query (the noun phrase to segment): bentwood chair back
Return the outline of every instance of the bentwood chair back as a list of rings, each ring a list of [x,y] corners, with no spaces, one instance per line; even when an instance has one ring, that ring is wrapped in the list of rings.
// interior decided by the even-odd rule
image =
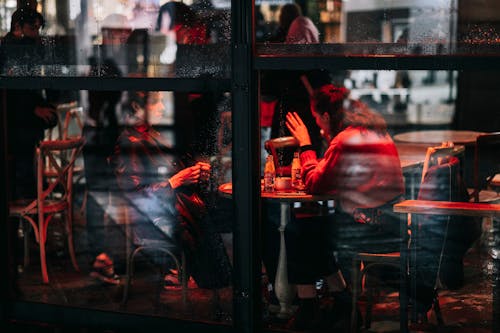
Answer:
[[[500,132],[495,132],[481,135],[477,137],[476,141],[474,163],[474,187],[471,195],[475,202],[482,202],[495,203],[500,202],[499,186],[494,184],[493,181],[496,175],[500,173]]]
[[[47,238],[47,229],[52,218],[59,214],[63,217],[71,260],[75,270],[80,271],[75,256],[72,231],[73,183],[73,168],[76,158],[81,151],[84,143],[84,138],[63,140],[45,141],[40,143],[36,150],[37,192],[37,198],[17,200],[9,203],[9,216],[20,218],[30,223],[34,231],[35,237],[39,245],[42,279],[45,284],[49,282],[46,259],[45,245]],[[46,177],[49,168],[55,173],[50,177]]]
[[[428,148],[422,171],[422,179],[419,192],[419,199],[458,201],[454,189],[461,180],[460,160],[455,155],[454,147],[446,145],[447,146],[432,147]],[[353,303],[351,329],[355,328],[357,314],[354,307],[364,279],[371,279],[370,273],[375,269],[382,267],[392,267],[398,270],[401,264],[401,256],[399,252],[392,253],[357,253],[353,260],[352,286],[353,290]],[[432,280],[428,284],[435,286],[440,274],[442,260],[446,249],[444,245],[447,239],[449,219],[445,217],[438,217],[445,220],[435,221],[434,217],[430,216],[424,221],[412,221],[413,226],[419,224],[419,229],[426,231],[428,236],[438,234],[437,240],[432,244],[435,248],[429,248],[424,252],[420,251],[420,256],[425,254],[432,259],[433,264],[420,271],[424,272],[426,281]],[[368,300],[365,317],[365,327],[369,328],[371,324],[371,312],[375,288],[366,288]],[[439,325],[443,324],[436,290],[432,305]],[[416,233],[411,233],[411,246],[418,247],[417,243],[422,237],[416,238]],[[412,321],[417,321],[416,312],[412,317]],[[406,281],[406,275],[398,278]],[[421,318],[424,322],[426,318]]]
[[[74,108],[69,110],[66,114],[64,122],[62,129],[63,129],[63,135],[62,139],[65,140],[67,139],[81,137],[83,129],[82,112],[82,107]],[[76,129],[76,133],[74,133],[75,127]]]
[[[61,119],[59,119],[60,124],[58,126],[62,132],[60,136],[60,139],[64,140],[81,138],[83,133],[82,108],[80,107],[72,107],[65,113],[64,120],[61,124]],[[78,155],[73,168],[74,183],[77,184],[84,178],[84,166]],[[57,170],[49,166],[45,171],[45,176],[52,178],[57,176]],[[86,207],[87,193],[85,189],[83,196],[82,204],[79,210],[82,216]],[[68,150],[64,152],[60,153],[68,155]],[[62,156],[58,158],[68,158],[68,156]],[[58,113],[58,114],[60,118],[60,113]]]
[[[291,167],[290,165],[293,157],[293,153],[299,146],[299,142],[292,136],[288,136],[284,137],[274,138],[270,139],[265,142],[264,146],[267,152],[273,156],[273,160],[275,165],[276,174],[282,176],[291,176]]]

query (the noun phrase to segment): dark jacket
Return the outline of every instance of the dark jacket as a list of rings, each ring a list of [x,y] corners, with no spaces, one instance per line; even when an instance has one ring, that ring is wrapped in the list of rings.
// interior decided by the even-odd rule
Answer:
[[[209,215],[206,211],[205,203],[198,194],[196,187],[188,186],[182,186],[173,190],[168,182],[169,177],[182,170],[186,163],[176,156],[175,151],[164,142],[160,134],[150,127],[143,126],[124,129],[119,138],[111,161],[117,177],[118,184],[129,202],[129,209],[131,219],[134,226],[135,235],[142,244],[145,238],[162,239],[175,243],[184,250],[187,260],[188,272],[194,279],[200,288],[217,288],[229,285],[231,281],[231,267],[221,237],[216,231]]]

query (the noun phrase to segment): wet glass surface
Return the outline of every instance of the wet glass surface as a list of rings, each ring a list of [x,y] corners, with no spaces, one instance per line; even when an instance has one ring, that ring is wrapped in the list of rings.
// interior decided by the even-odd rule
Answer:
[[[498,44],[500,33],[498,26],[498,4],[494,1],[482,2],[480,6],[475,2],[461,2],[452,0],[434,1],[397,1],[383,2],[367,0],[363,1],[305,1],[300,4],[300,13],[292,9],[290,3],[284,1],[271,4],[264,1],[256,3],[256,17],[255,34],[258,54],[264,56],[306,55],[311,56],[406,56],[425,56],[434,55],[451,56],[498,55],[500,51]],[[302,17],[307,17],[306,23],[298,23]]]
[[[56,120],[43,134],[44,141],[84,136],[86,142],[74,165],[73,204],[73,240],[79,272],[75,270],[69,259],[64,216],[59,214],[53,217],[47,229],[46,254],[49,284],[42,283],[39,254],[40,250],[28,220],[13,217],[10,222],[12,242],[13,298],[17,300],[160,316],[228,325],[232,324],[232,205],[230,200],[219,197],[217,190],[219,184],[231,182],[231,97],[229,93],[180,93],[167,91],[147,92],[95,91],[53,91],[48,94],[51,103],[58,106],[52,112]],[[8,111],[9,145],[9,171],[12,175],[9,194],[12,202],[37,192],[32,174],[33,159],[24,159],[34,148],[35,143],[17,136],[26,126],[32,112],[30,101],[38,102],[36,90],[6,91],[8,110],[16,104],[17,115]],[[209,163],[211,170],[203,169],[200,181],[192,184],[181,181],[174,192],[169,182],[179,171],[196,168],[199,162]],[[182,192],[186,195],[182,200],[184,206],[174,206]],[[141,181],[141,186],[128,188],[129,181]],[[193,198],[199,198],[204,204],[198,209]],[[131,254],[139,249],[134,259],[130,261]],[[144,126],[146,118],[151,127]],[[178,220],[185,218],[182,227]],[[185,287],[181,286],[185,274]]]
[[[336,126],[324,113],[315,114],[312,107],[310,89],[315,92],[328,83],[335,84],[328,91],[362,103],[384,119],[389,134],[396,148],[405,186],[404,195],[405,199],[468,201],[468,195],[462,190],[451,189],[444,175],[448,175],[446,158],[432,167],[433,172],[445,167],[446,173],[434,178],[427,173],[426,182],[422,183],[422,173],[428,147],[440,146],[442,141],[435,135],[440,132],[455,133],[456,153],[462,174],[456,178],[448,176],[450,181],[473,187],[475,138],[482,133],[494,131],[487,112],[461,102],[475,94],[472,88],[463,86],[463,82],[485,82],[475,90],[487,97],[484,105],[497,100],[493,95],[499,81],[481,71],[448,71],[312,70],[306,71],[269,70],[260,72],[261,163],[272,154],[277,178],[290,176],[293,152],[298,150],[298,144],[293,144],[285,120],[287,113],[296,112],[305,122],[312,144],[307,150],[317,149],[318,158],[330,157],[330,163],[314,163],[310,152],[304,160],[310,175],[303,179],[306,193],[314,185],[314,194],[325,194],[330,189],[330,201],[306,202],[296,194],[295,202],[290,203],[295,189],[277,189],[272,201],[267,193],[261,196],[263,229],[263,260],[262,295],[264,306],[263,318],[268,328],[299,330],[298,317],[310,329],[338,328],[349,322],[351,302],[348,296],[333,292],[331,269],[332,259],[325,260],[326,253],[334,253],[336,263],[350,288],[356,288],[359,313],[365,325],[371,320],[371,331],[399,331],[399,288],[402,278],[399,272],[399,261],[390,258],[381,265],[367,259],[358,267],[353,259],[361,252],[370,253],[399,252],[399,243],[389,249],[393,241],[399,238],[399,231],[387,232],[407,223],[406,214],[392,213],[392,203],[383,214],[384,208],[354,210],[353,214],[346,213],[343,203],[350,198],[357,198],[356,186],[370,186],[370,181],[359,182],[384,168],[370,169],[370,165],[384,159],[389,149],[376,156],[367,151],[377,143],[363,141],[364,153],[356,155],[356,151],[346,139],[332,150],[325,152],[332,140],[323,132]],[[420,318],[418,323],[411,323],[410,329],[429,332],[438,328],[438,310],[428,307],[428,322],[423,321],[422,310],[412,317],[413,310],[420,309],[423,294],[432,297],[436,285],[444,326],[453,331],[475,329],[486,332],[494,329],[498,303],[498,268],[496,236],[498,220],[487,218],[451,217],[446,216],[413,214],[411,223],[418,224],[418,231],[412,232],[412,244],[417,244],[415,250],[409,248],[411,278],[408,283],[408,293],[417,295],[416,299],[410,298],[410,319]],[[408,143],[397,139],[404,133],[429,133],[419,142]],[[356,269],[371,267],[361,282],[356,282]],[[473,136],[470,141],[459,138],[462,133],[457,128],[469,131]],[[373,187],[368,193],[383,197],[384,191]],[[381,177],[388,180],[398,173],[386,171]],[[355,104],[349,100],[335,105],[348,108]],[[320,144],[315,146],[313,138],[320,134]],[[340,154],[335,164],[329,154]],[[269,139],[279,148],[273,153]],[[365,113],[363,119],[376,119],[373,113],[370,118]],[[361,137],[371,137],[367,129]],[[493,196],[498,195],[498,189],[493,186]],[[352,118],[336,116],[349,122]],[[332,246],[334,250],[325,250],[324,246]],[[389,216],[396,219],[387,223]],[[348,87],[347,92],[338,87]],[[328,190],[322,184],[330,184]]]
[[[170,77],[193,78],[201,76],[219,78],[228,78],[230,74],[230,2],[226,1],[182,4],[178,6],[161,6],[159,1],[104,1],[96,0],[76,3],[69,1],[58,2],[57,6],[47,5],[41,12],[45,19],[45,26],[39,31],[40,37],[34,40],[23,37],[12,40],[3,38],[2,55],[0,59],[0,75],[9,76],[40,76],[44,77],[75,76],[103,76],[102,72],[106,72],[106,67],[116,66],[121,76],[146,77]],[[10,26],[11,16],[15,8],[8,8],[0,14],[5,25],[0,29],[2,37],[6,36]],[[89,71],[95,63],[99,67],[98,71]]]

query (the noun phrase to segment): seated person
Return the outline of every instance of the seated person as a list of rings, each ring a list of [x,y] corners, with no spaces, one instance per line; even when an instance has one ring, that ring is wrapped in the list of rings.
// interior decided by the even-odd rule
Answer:
[[[135,237],[149,238],[148,234],[154,238],[163,237],[166,242],[172,241],[182,248],[186,256],[187,272],[195,281],[200,288],[216,289],[228,286],[231,282],[231,267],[220,235],[215,231],[213,222],[202,199],[198,193],[200,182],[210,173],[210,165],[203,162],[197,162],[185,167],[184,162],[175,156],[175,152],[165,141],[161,134],[151,127],[149,119],[162,107],[162,99],[157,97],[155,92],[130,92],[127,111],[129,127],[125,128],[119,137],[111,161],[117,177],[118,184],[125,197],[136,213],[131,213],[131,218]]]
[[[399,250],[399,218],[391,216],[392,203],[401,199],[404,192],[403,177],[397,150],[386,130],[385,123],[382,117],[358,102],[352,101],[349,107],[343,106],[349,92],[345,89],[328,84],[314,91],[311,102],[311,110],[316,122],[329,144],[323,158],[319,159],[313,148],[307,128],[296,112],[288,113],[286,125],[294,137],[299,141],[302,170],[302,180],[308,193],[317,194],[332,194],[336,199],[336,210],[332,220],[321,227],[325,230],[308,240],[301,239],[299,243],[309,242],[308,251],[315,260],[301,256],[303,263],[297,263],[297,267],[306,267],[308,278],[300,281],[293,281],[294,277],[289,271],[289,281],[298,283],[298,293],[302,305],[309,304],[309,309],[300,308],[294,319],[299,323],[309,322],[306,327],[314,321],[315,311],[310,309],[316,307],[314,281],[325,275],[330,293],[346,287],[333,256],[332,240],[338,253],[340,268],[347,273],[351,266],[352,255],[356,252],[390,252]],[[338,305],[331,315],[333,317],[346,309],[350,312],[349,296],[345,292],[329,295],[322,299],[334,298],[333,303]],[[332,284],[334,275],[337,274],[337,284]]]

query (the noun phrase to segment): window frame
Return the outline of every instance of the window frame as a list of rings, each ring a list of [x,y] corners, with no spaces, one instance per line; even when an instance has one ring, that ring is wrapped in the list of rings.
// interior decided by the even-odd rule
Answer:
[[[3,321],[34,321],[73,327],[106,327],[120,329],[140,328],[145,329],[175,329],[181,331],[228,332],[263,331],[260,271],[261,267],[260,238],[260,143],[258,102],[259,98],[259,71],[274,69],[316,69],[320,68],[335,69],[415,70],[420,69],[433,70],[500,69],[500,55],[484,56],[328,56],[269,56],[257,54],[254,33],[254,1],[231,0],[231,79],[190,78],[149,78],[49,77],[0,77],[1,105],[0,128],[6,129],[5,94],[6,89],[26,88],[31,89],[46,88],[68,90],[128,90],[140,88],[146,90],[197,91],[195,92],[228,90],[232,94],[233,116],[233,160],[234,206],[236,217],[234,223],[234,259],[233,308],[234,313],[232,327],[158,317],[135,315],[130,313],[108,312],[84,308],[27,302],[9,299],[10,287],[8,281],[2,285],[0,297],[5,301],[0,316]],[[1,271],[6,277],[12,269],[8,265],[8,245],[7,223],[0,223],[0,232],[3,236],[3,247],[0,251],[0,259],[3,263]],[[5,148],[6,144],[5,130],[2,130],[2,147],[0,155],[0,187],[5,188],[7,181]],[[7,221],[7,204],[4,198],[0,203],[0,215]]]

